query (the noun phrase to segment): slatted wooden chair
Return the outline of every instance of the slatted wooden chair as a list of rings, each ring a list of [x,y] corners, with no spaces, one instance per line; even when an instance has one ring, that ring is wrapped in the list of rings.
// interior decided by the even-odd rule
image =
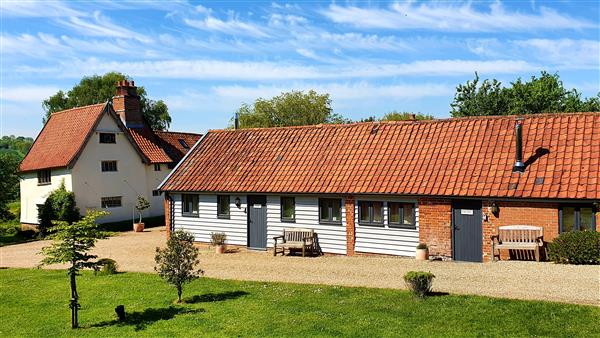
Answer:
[[[293,251],[300,250],[302,251],[302,257],[305,257],[307,252],[313,252],[315,247],[315,234],[313,229],[288,228],[283,230],[283,235],[274,237],[274,249],[273,256],[276,256],[278,252],[285,256],[285,250]]]
[[[492,261],[495,261],[496,255],[500,260],[500,249],[534,250],[536,262],[540,262],[540,251],[544,244],[543,239],[543,227],[520,225],[512,225],[510,226],[500,226],[498,229],[498,235],[491,236],[491,245]],[[499,252],[496,254],[496,249]]]

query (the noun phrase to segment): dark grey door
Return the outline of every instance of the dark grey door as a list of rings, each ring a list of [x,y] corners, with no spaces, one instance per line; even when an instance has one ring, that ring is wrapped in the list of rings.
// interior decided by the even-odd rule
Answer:
[[[267,217],[266,196],[254,196],[250,195],[246,197],[248,202],[247,208],[248,226],[248,247],[254,249],[259,249],[263,250],[266,249],[267,239]]]
[[[454,201],[452,206],[453,244],[453,259],[459,261],[482,262],[482,235],[482,205],[481,201],[470,201],[464,200],[462,201]]]

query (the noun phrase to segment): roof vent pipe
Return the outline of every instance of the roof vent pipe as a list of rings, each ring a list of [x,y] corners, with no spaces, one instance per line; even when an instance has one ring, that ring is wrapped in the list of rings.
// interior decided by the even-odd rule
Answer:
[[[234,118],[234,128],[235,130],[239,129],[239,117],[238,112],[236,112]]]
[[[517,119],[515,127],[515,138],[516,154],[515,152],[516,161],[512,171],[522,173],[525,171],[525,165],[523,161],[522,140],[522,119]]]

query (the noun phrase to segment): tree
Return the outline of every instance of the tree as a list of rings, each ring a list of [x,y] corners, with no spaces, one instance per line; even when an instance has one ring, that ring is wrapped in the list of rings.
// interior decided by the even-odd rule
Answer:
[[[18,198],[19,190],[19,178],[17,174],[20,159],[14,154],[0,152],[0,220],[12,219],[12,215],[8,209],[7,204]]]
[[[142,223],[142,212],[150,207],[150,204],[146,198],[142,196],[138,196],[137,199],[137,201],[135,207],[139,215],[139,223]]]
[[[58,188],[50,193],[43,204],[38,208],[38,216],[39,224],[38,228],[41,237],[46,236],[52,227],[54,221],[63,221],[69,223],[69,224],[79,220],[81,218],[79,210],[76,206],[74,193],[66,190],[64,179]]]
[[[52,113],[59,111],[76,107],[105,102],[109,100],[114,96],[116,83],[123,80],[131,80],[128,76],[124,74],[116,72],[110,72],[101,76],[97,75],[83,77],[80,82],[67,92],[60,91],[43,101],[42,105],[46,113],[42,121],[45,123]],[[170,126],[171,120],[166,104],[162,101],[154,101],[147,98],[147,94],[144,87],[138,87],[137,92],[140,97],[142,112],[146,120],[152,129],[157,130],[165,130]]]
[[[199,251],[193,244],[194,240],[194,236],[190,233],[179,230],[172,233],[167,241],[167,245],[165,249],[156,248],[155,263],[156,261],[155,271],[168,283],[176,287],[178,298],[178,303],[181,303],[182,297],[183,285],[196,279],[204,273],[201,269],[195,270],[195,266],[199,263],[198,257]]]
[[[414,120],[412,119],[419,120],[431,120],[435,118],[431,115],[419,113],[403,112],[393,111],[384,115],[380,120],[383,121],[395,121]]]
[[[8,136],[3,136],[0,140],[0,153],[12,153],[18,156],[19,159],[23,159],[26,154],[30,148],[33,143],[33,139],[29,137],[17,136],[12,135]]]
[[[350,121],[339,115],[333,113],[331,106],[331,100],[328,94],[320,94],[313,90],[306,92],[300,91],[294,91],[283,93],[268,100],[261,98],[257,99],[252,105],[244,104],[238,109],[239,122],[240,128],[270,127],[289,126],[312,125],[326,123],[346,123]]]
[[[534,114],[550,112],[569,112],[596,111],[600,110],[600,91],[596,97],[582,99],[580,94],[576,89],[566,90],[558,74],[550,74],[542,71],[540,77],[532,76],[530,81],[524,81],[519,78],[508,87],[503,87],[501,82],[495,79],[485,80],[479,84],[479,77],[476,72],[474,81],[467,81],[465,85],[460,84],[457,88],[454,100],[451,105],[451,113],[453,117],[488,115],[511,115]]]
[[[76,277],[82,269],[98,269],[99,263],[93,260],[98,257],[89,253],[99,239],[107,238],[107,233],[99,230],[96,220],[108,214],[107,212],[91,211],[80,220],[71,224],[64,221],[54,221],[53,225],[51,238],[53,242],[50,246],[42,248],[43,259],[40,265],[46,265],[66,263],[71,264],[67,270],[67,274],[70,280],[71,296],[69,305],[72,311],[71,320],[72,328],[78,328],[78,309],[81,307],[78,301],[79,297],[77,292]]]

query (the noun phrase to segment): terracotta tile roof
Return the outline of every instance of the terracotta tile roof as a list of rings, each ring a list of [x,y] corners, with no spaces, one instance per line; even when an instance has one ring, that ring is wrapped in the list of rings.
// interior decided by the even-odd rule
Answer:
[[[155,131],[156,136],[160,139],[162,147],[169,156],[175,162],[179,162],[183,157],[194,145],[201,137],[200,134],[177,132]]]
[[[33,144],[29,152],[21,163],[19,168],[20,172],[32,171],[51,168],[70,167],[74,164],[79,154],[105,110],[106,104],[102,103],[53,113]],[[192,146],[202,135],[187,133],[163,132],[153,131],[149,128],[125,128],[112,108],[108,106],[109,111],[137,149],[140,155],[146,163],[165,163],[178,162],[188,150],[179,145],[178,139],[182,138]]]
[[[415,122],[410,121],[259,129],[210,131],[161,188],[170,191],[289,193],[382,194],[484,197],[600,199],[600,113],[525,115],[523,122],[523,152],[527,167],[523,174],[511,172],[515,159],[514,116],[466,118]]]
[[[106,104],[102,103],[67,110],[59,112],[53,113],[40,133],[26,156],[21,163],[19,169],[21,171],[30,171],[49,168],[65,167],[70,166],[77,157],[84,145],[91,131],[96,124],[105,108]]]

